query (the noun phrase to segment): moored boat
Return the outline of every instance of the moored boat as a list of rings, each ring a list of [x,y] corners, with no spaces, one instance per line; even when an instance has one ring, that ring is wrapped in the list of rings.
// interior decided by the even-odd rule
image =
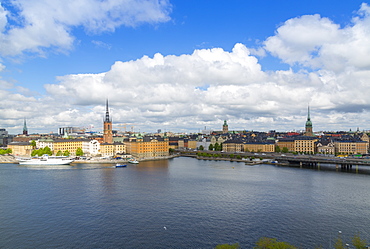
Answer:
[[[116,168],[123,167],[127,167],[127,165],[125,164],[116,164],[115,166]]]
[[[134,164],[138,164],[139,162],[135,159],[131,158],[133,159],[131,159],[127,162]]]
[[[67,165],[73,162],[74,160],[70,158],[61,156],[54,156],[44,155],[40,157],[26,158],[22,158],[18,159],[19,164],[24,165]]]

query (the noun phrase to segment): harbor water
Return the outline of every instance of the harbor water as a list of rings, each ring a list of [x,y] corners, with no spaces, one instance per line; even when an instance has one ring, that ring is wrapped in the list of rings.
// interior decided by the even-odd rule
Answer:
[[[213,248],[218,244],[239,243],[242,248],[252,248],[260,237],[271,237],[288,242],[300,248],[333,248],[335,239],[340,235],[345,243],[351,244],[351,238],[358,232],[363,239],[370,240],[370,168],[353,169],[347,173],[333,167],[311,169],[265,165],[248,166],[242,163],[219,161],[211,161],[180,157],[168,160],[142,162],[137,165],[129,165],[125,168],[115,168],[110,165],[98,164],[79,164],[68,166],[22,166],[15,164],[0,164],[0,248]]]

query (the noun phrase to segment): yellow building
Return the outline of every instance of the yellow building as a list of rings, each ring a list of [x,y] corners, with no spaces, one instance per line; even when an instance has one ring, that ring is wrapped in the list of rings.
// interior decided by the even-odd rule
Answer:
[[[366,141],[335,141],[334,143],[335,153],[340,154],[347,154],[345,155],[354,154],[366,154],[368,153],[369,145]]]
[[[294,151],[297,152],[313,154],[317,151],[316,150],[317,147],[315,143],[319,140],[318,139],[313,137],[299,137],[294,139]]]
[[[83,143],[88,141],[90,140],[84,139],[55,139],[53,145],[53,154],[57,154],[60,150],[63,154],[66,150],[67,151],[72,155],[75,155],[78,148],[84,148]]]
[[[197,147],[197,141],[195,140],[188,140],[188,148],[191,149],[196,149]]]
[[[105,157],[109,157],[114,156],[114,145],[110,143],[103,143],[101,144],[100,145],[100,152],[101,156]]]
[[[259,143],[247,143],[243,144],[245,153],[246,152],[275,152],[275,144]]]
[[[295,142],[294,138],[279,138],[277,142],[277,147],[278,145],[281,151],[283,148],[287,148],[289,152],[290,151],[292,152],[295,151],[295,145],[294,140]]]
[[[229,140],[225,141],[222,145],[222,150],[226,152],[243,152],[244,150],[244,146],[242,141],[236,139],[234,140]]]
[[[125,141],[126,147],[126,153],[128,153],[138,158],[157,158],[169,156],[169,143],[168,138],[154,137],[139,137],[137,138],[131,138],[127,141]]]
[[[7,148],[12,150],[12,152],[11,154],[15,156],[31,156],[31,153],[33,148],[29,142],[13,142],[9,144],[8,144]]]

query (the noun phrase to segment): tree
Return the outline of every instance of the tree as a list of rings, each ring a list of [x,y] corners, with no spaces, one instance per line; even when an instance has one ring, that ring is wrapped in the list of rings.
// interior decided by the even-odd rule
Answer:
[[[281,152],[286,153],[290,152],[288,151],[290,150],[286,147],[283,147],[281,151]]]
[[[63,156],[69,156],[70,154],[70,153],[67,149],[65,152],[64,150]]]
[[[231,245],[229,244],[221,244],[216,246],[215,249],[239,249],[240,247],[238,243],[236,243]]]
[[[217,141],[214,146],[214,150],[217,151],[221,151],[221,147],[219,143],[218,145]]]
[[[30,143],[30,145],[34,148],[36,148],[36,143],[33,139]]]
[[[62,151],[59,150],[56,155],[57,156],[62,156]]]
[[[52,155],[53,154],[51,150],[47,145],[43,150],[43,156],[45,154]]]
[[[204,150],[204,149],[203,145],[200,145],[199,148],[199,150]]]
[[[280,147],[279,146],[275,146],[275,152],[280,153],[281,151]]]
[[[361,249],[366,248],[367,243],[366,240],[362,240],[360,237],[359,233],[357,233],[357,235],[356,233],[352,239],[352,242],[353,246],[357,249]]]
[[[76,156],[83,156],[84,152],[83,152],[82,148],[78,147],[76,150]]]
[[[298,248],[286,242],[281,242],[276,240],[278,239],[273,238],[261,237],[256,243],[256,247],[255,245],[254,249],[296,249]]]
[[[173,154],[174,153],[174,149],[173,148],[169,148],[169,154]]]
[[[209,146],[209,150],[213,150],[214,148],[214,147],[211,143]]]

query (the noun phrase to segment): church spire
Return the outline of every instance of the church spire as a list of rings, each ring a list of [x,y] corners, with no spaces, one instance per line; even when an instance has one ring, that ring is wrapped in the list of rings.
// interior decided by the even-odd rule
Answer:
[[[108,98],[106,101],[106,109],[105,122],[111,122],[109,115],[108,102]]]
[[[23,133],[23,135],[28,135],[28,131],[26,123],[26,119],[24,119]]]
[[[305,128],[305,135],[308,136],[313,136],[313,128],[312,121],[310,119],[310,109],[308,105],[308,114],[306,123]]]

